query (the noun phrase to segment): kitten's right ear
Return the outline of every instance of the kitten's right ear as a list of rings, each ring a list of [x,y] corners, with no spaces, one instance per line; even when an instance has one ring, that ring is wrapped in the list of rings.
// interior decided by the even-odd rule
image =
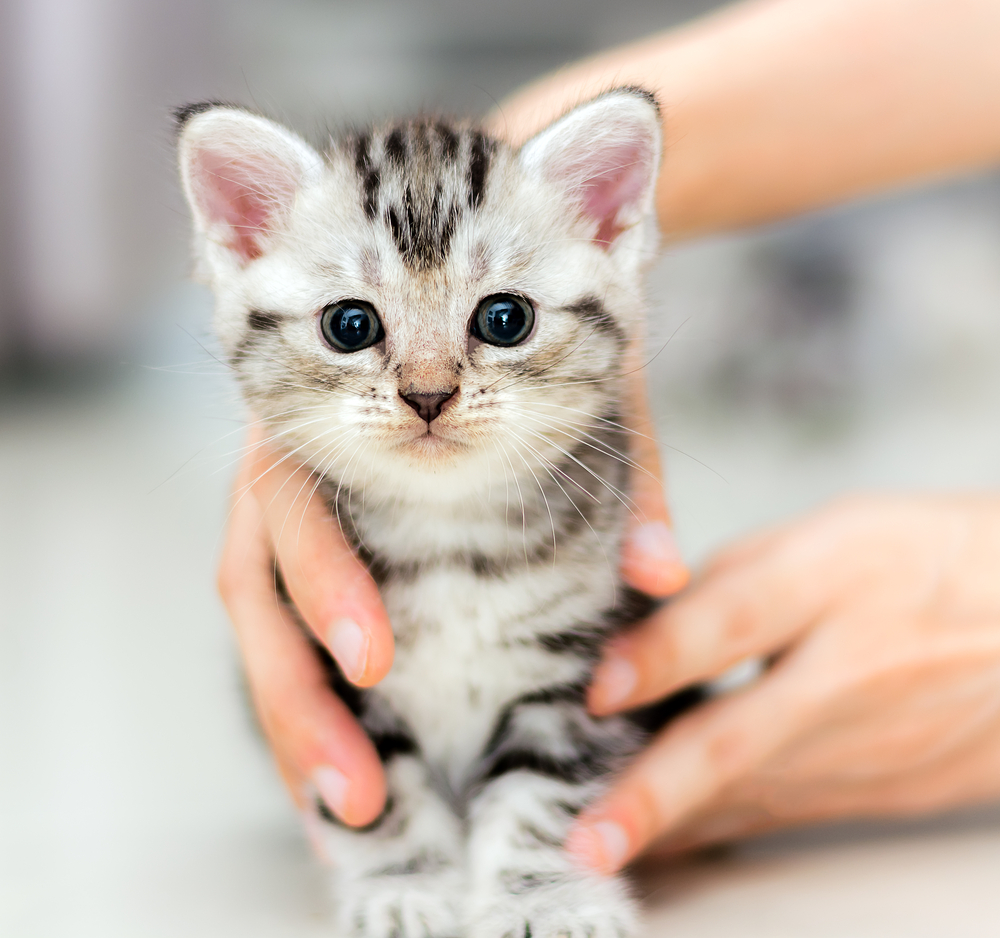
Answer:
[[[183,107],[175,113],[179,124],[179,154],[182,183],[199,231],[205,238],[229,250],[242,266],[265,254],[271,235],[281,227],[300,189],[319,179],[323,159],[301,139],[276,123],[233,106],[210,103]]]
[[[526,169],[561,187],[577,205],[581,214],[594,224],[594,242],[607,250],[612,249],[618,237],[646,220],[655,225],[654,197],[662,144],[659,109],[653,94],[634,87],[624,87],[609,91],[576,107],[525,143],[518,158]]]

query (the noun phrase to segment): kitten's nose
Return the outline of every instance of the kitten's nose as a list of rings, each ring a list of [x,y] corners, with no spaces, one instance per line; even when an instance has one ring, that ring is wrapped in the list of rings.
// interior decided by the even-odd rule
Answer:
[[[457,386],[449,391],[433,393],[407,393],[399,392],[401,398],[416,411],[420,418],[429,423],[439,416],[445,405],[454,398],[459,390]]]

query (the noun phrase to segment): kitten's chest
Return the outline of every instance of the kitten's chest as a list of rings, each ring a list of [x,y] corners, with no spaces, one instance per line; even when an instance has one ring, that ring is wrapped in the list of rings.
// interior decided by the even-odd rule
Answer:
[[[484,578],[467,569],[441,568],[427,572],[411,582],[394,584],[383,591],[398,642],[392,670],[377,688],[416,737],[423,756],[446,777],[453,790],[460,790],[478,761],[505,706],[522,695],[546,686],[584,680],[590,663],[574,655],[554,654],[537,640],[587,619],[601,604],[603,584],[591,583],[588,589],[575,570],[571,576],[557,570],[523,572],[508,578]]]

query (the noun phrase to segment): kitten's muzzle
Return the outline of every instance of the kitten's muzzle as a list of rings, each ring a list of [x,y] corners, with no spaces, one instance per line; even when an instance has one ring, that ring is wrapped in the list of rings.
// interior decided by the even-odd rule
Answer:
[[[400,397],[417,413],[420,418],[429,424],[438,417],[444,408],[457,397],[459,389],[458,385],[449,391],[426,393],[406,393],[399,391]]]

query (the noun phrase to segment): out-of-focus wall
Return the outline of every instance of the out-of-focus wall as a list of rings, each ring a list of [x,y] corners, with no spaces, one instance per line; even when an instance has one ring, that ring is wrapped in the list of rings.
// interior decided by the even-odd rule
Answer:
[[[10,3],[0,5],[0,129],[0,216],[0,364],[11,354],[13,343],[13,309],[20,303],[14,295],[15,285],[13,252],[14,240],[13,201],[13,181],[14,141],[11,133],[12,81],[13,69],[4,38],[11,35],[14,8]]]
[[[178,204],[171,187],[167,104],[213,87],[222,66],[214,5],[182,0],[144,4],[127,0],[22,0],[6,4],[0,50],[3,70],[4,161],[0,173],[3,207],[2,242],[4,287],[0,309],[8,359],[67,362],[79,359],[112,359],[133,336],[144,297],[177,263]]]

